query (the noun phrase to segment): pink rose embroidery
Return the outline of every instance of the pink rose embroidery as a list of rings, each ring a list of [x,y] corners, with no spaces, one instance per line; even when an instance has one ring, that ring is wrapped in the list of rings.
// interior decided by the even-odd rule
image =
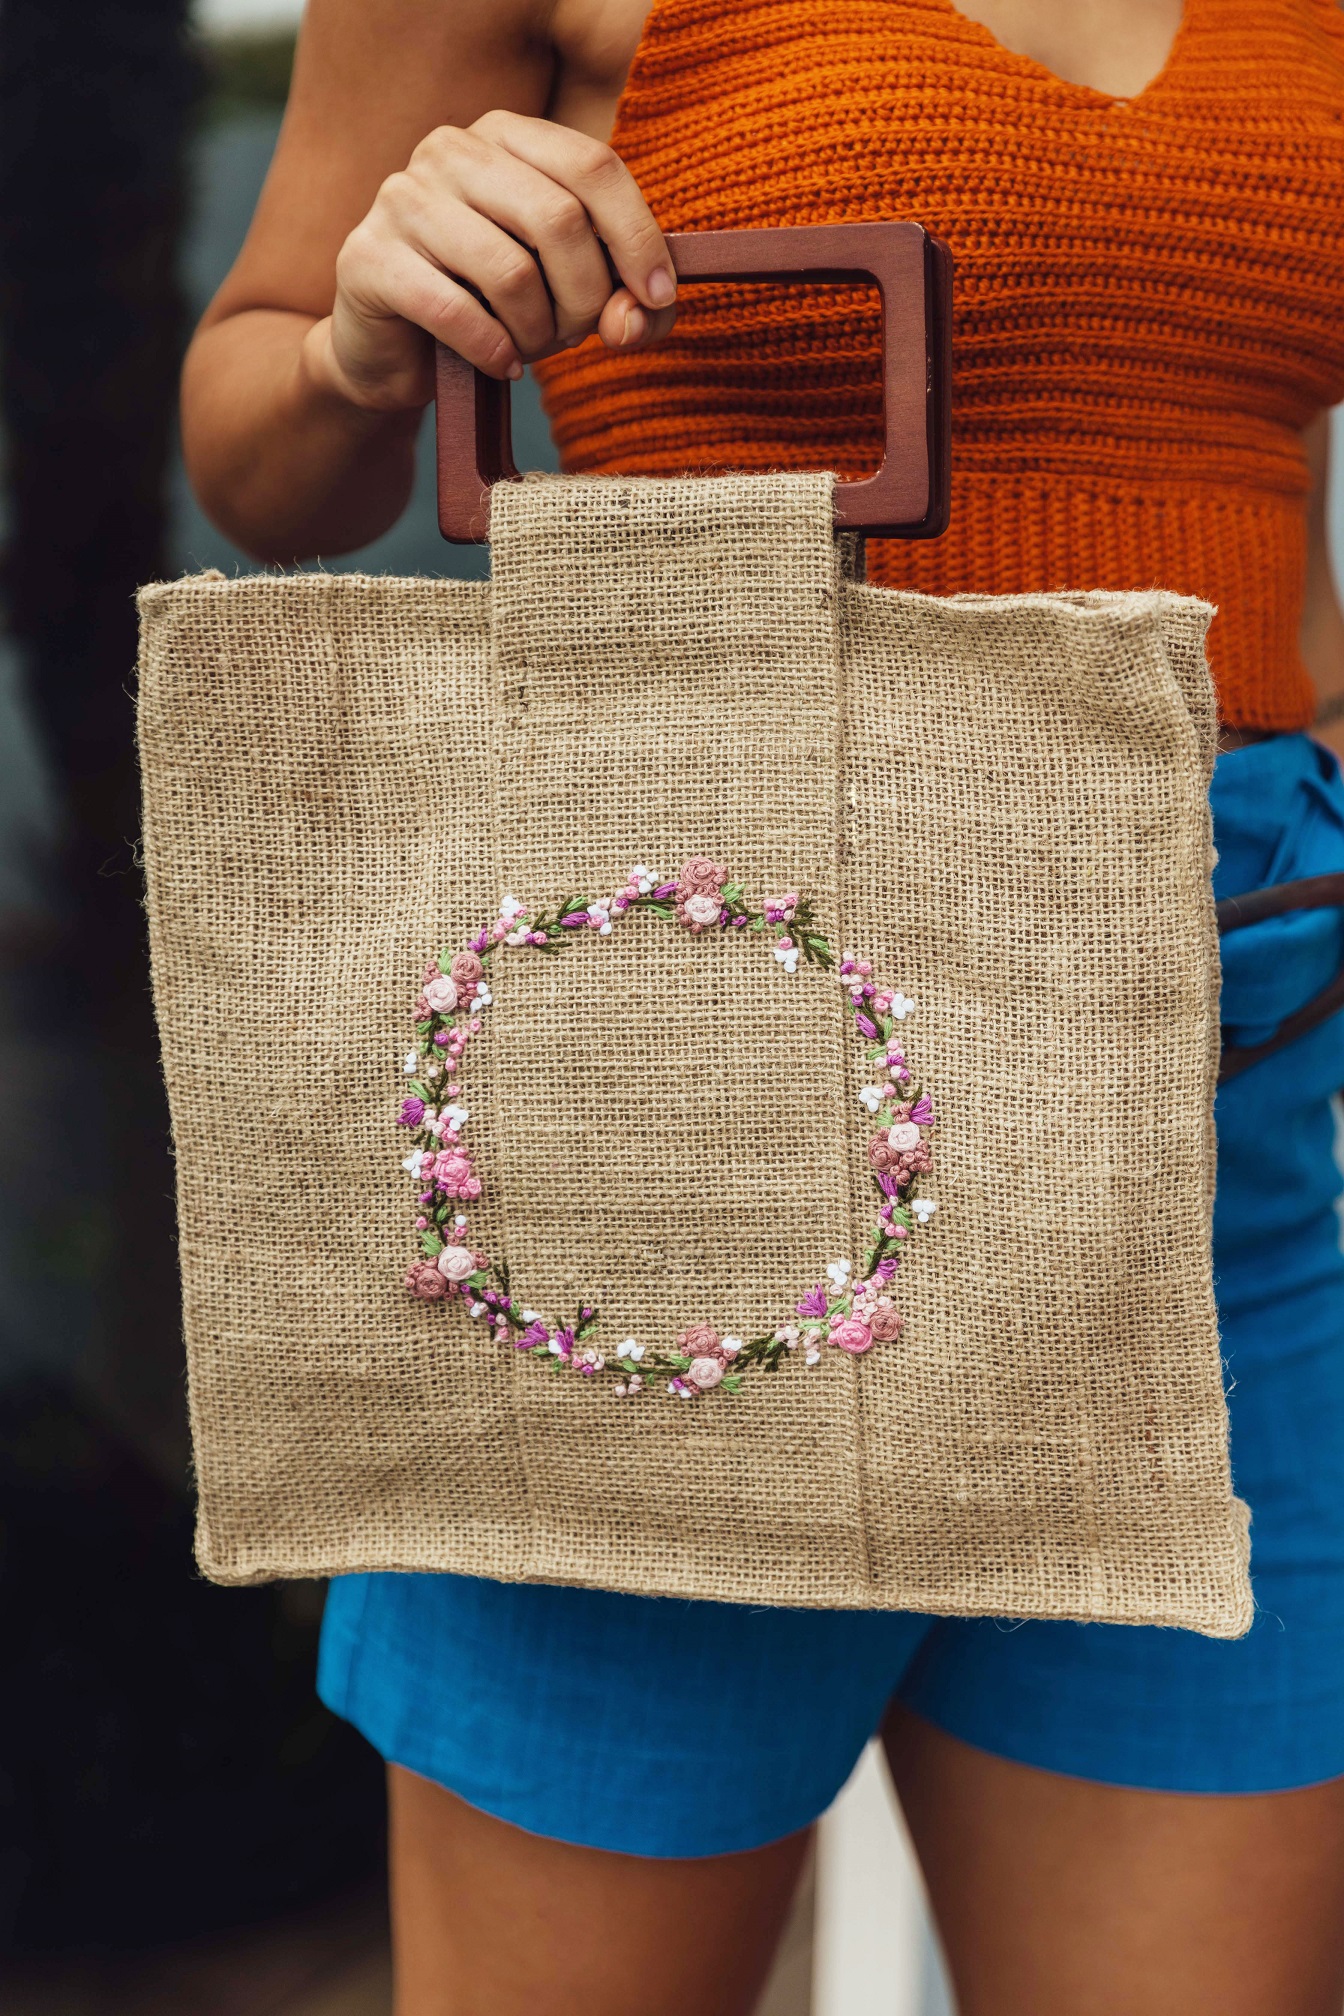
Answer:
[[[451,961],[450,976],[459,990],[459,996],[474,992],[476,986],[484,976],[484,963],[473,951],[464,951],[456,954]]]
[[[695,894],[708,895],[717,895],[727,878],[727,869],[706,857],[692,857],[684,865],[678,878],[678,893],[683,899]]]
[[[907,1192],[933,1165],[931,1099],[912,1090],[914,1073],[886,1016],[905,1018],[916,1003],[875,981],[872,965],[852,950],[836,955],[819,927],[810,897],[793,888],[754,902],[723,865],[704,855],[689,857],[672,879],[647,865],[635,866],[612,895],[600,883],[530,912],[512,896],[503,898],[497,918],[464,938],[465,950],[427,962],[415,1008],[417,1039],[401,1067],[411,1082],[400,1102],[399,1122],[431,1145],[406,1155],[403,1166],[415,1186],[413,1220],[417,1239],[439,1249],[433,1260],[418,1252],[405,1277],[405,1289],[420,1300],[468,1301],[478,1336],[502,1341],[559,1371],[574,1370],[624,1396],[659,1387],[681,1400],[719,1389],[731,1396],[757,1367],[776,1372],[790,1352],[809,1367],[822,1362],[827,1342],[856,1358],[902,1335],[904,1323],[888,1292],[912,1235],[931,1218],[935,1204]],[[855,1032],[871,1046],[866,1069],[882,1082],[864,1086],[859,1099],[877,1130],[867,1144],[868,1163],[883,1198],[859,1279],[850,1260],[836,1260],[796,1304],[798,1317],[747,1341],[699,1321],[679,1333],[674,1347],[628,1337],[613,1351],[593,1339],[599,1310],[584,1303],[570,1324],[560,1326],[521,1303],[505,1265],[470,1247],[467,1207],[482,1196],[484,1186],[462,1137],[474,1096],[464,1058],[491,1005],[487,966],[495,943],[554,952],[584,927],[604,936],[649,913],[697,933],[729,926],[764,934],[765,947],[790,974],[803,962],[839,972]]]
[[[414,1296],[420,1299],[432,1300],[441,1298],[447,1291],[447,1284],[434,1262],[425,1260],[414,1263],[405,1276],[405,1287]]]
[[[440,975],[427,983],[424,990],[424,998],[433,1012],[437,1014],[451,1013],[458,1005],[459,996],[457,986],[451,977]]]
[[[467,1156],[454,1150],[449,1149],[438,1152],[433,1159],[433,1176],[435,1181],[449,1196],[464,1199],[478,1197],[481,1193],[479,1178],[475,1177],[472,1163]]]
[[[867,1323],[852,1317],[843,1319],[830,1330],[829,1340],[831,1344],[853,1355],[861,1355],[870,1349],[874,1339],[874,1332]]]

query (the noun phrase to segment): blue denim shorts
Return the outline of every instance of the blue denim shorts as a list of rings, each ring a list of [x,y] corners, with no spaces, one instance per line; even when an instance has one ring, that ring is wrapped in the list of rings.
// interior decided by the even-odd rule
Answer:
[[[328,1597],[318,1681],[323,1699],[391,1760],[448,1787],[475,1806],[535,1833],[602,1849],[680,1858],[749,1849],[807,1825],[829,1805],[893,1698],[972,1745],[1031,1765],[1116,1785],[1200,1793],[1265,1793],[1344,1775],[1344,1298],[1332,1097],[1344,1084],[1344,1014],[1220,1090],[1215,1253],[1236,1489],[1251,1504],[1256,1622],[1236,1643],[1154,1628],[747,1608],[431,1575],[362,1575],[335,1581]],[[1218,896],[1344,867],[1344,787],[1333,759],[1305,736],[1284,736],[1221,756],[1213,784]],[[1344,957],[1344,920],[1334,911],[1270,920],[1224,941],[1224,1018],[1240,1042],[1256,1042],[1327,982]]]

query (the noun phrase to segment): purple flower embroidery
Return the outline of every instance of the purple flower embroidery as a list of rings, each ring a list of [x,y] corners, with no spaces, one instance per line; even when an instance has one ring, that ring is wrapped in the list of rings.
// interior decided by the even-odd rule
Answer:
[[[686,1399],[718,1389],[731,1396],[758,1364],[773,1372],[795,1350],[808,1367],[823,1362],[828,1317],[831,1342],[857,1356],[900,1335],[902,1320],[883,1291],[900,1266],[898,1247],[915,1230],[897,1201],[910,1191],[919,1226],[927,1224],[936,1204],[914,1195],[915,1178],[932,1170],[933,1144],[919,1132],[934,1125],[933,1101],[923,1093],[911,1107],[904,1049],[894,1037],[881,1042],[881,1025],[888,1012],[901,1020],[916,1004],[876,985],[871,964],[848,950],[838,963],[857,1036],[872,1043],[886,1067],[884,1082],[863,1087],[859,1104],[885,1123],[870,1145],[869,1162],[885,1199],[871,1233],[873,1261],[867,1279],[854,1279],[850,1260],[836,1260],[794,1306],[806,1329],[791,1320],[761,1338],[722,1337],[706,1322],[677,1335],[675,1353],[626,1338],[611,1358],[591,1339],[598,1311],[584,1303],[572,1323],[559,1325],[529,1309],[514,1315],[502,1261],[499,1287],[486,1284],[491,1260],[469,1246],[466,1211],[448,1212],[446,1198],[471,1207],[484,1188],[462,1133],[471,1116],[466,1105],[444,1104],[439,1122],[434,1107],[443,1093],[454,1103],[465,1095],[463,1055],[492,1001],[485,968],[499,946],[553,949],[562,934],[588,928],[605,935],[652,898],[659,914],[697,932],[717,927],[768,932],[766,947],[788,975],[804,960],[834,972],[837,962],[806,897],[792,890],[753,905],[709,856],[695,856],[669,881],[641,864],[615,892],[570,898],[575,907],[546,916],[506,896],[495,919],[458,951],[428,962],[416,1006],[417,1041],[402,1067],[417,1091],[401,1098],[397,1124],[412,1129],[431,1127],[437,1142],[408,1156],[403,1165],[419,1188],[415,1229],[421,1249],[404,1281],[412,1295],[453,1305],[459,1298],[493,1338],[592,1380],[607,1372],[615,1394],[624,1398],[666,1378],[669,1393]],[[449,1028],[434,1023],[462,1006],[468,1011]]]

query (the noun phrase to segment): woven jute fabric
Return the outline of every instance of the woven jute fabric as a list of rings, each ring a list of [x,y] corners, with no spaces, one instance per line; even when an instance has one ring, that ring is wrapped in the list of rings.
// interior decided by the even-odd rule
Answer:
[[[829,477],[784,475],[700,480],[536,479],[495,491],[491,585],[318,576],[163,584],[143,593],[141,734],[154,983],[176,1136],[201,1566],[224,1583],[371,1569],[441,1570],[746,1602],[1159,1622],[1231,1637],[1250,1622],[1245,1510],[1232,1498],[1210,1259],[1217,981],[1207,784],[1215,737],[1203,605],[1160,593],[937,600],[851,581],[832,537]],[[405,1295],[411,1199],[395,1122],[412,1003],[426,959],[487,923],[506,891],[532,907],[616,887],[635,860],[668,875],[694,853],[720,860],[755,894],[804,889],[828,932],[918,1002],[903,1033],[936,1103],[936,1216],[897,1277],[905,1332],[858,1362],[835,1350],[689,1403],[548,1374],[450,1306]],[[598,1302],[608,1344],[630,1332],[661,1342],[703,1317],[748,1336],[777,1325],[830,1259],[859,1253],[873,1215],[860,1058],[835,977],[784,971],[752,934],[691,934],[643,916],[541,956],[496,961],[488,1027],[470,1057],[473,1146],[486,1184],[470,1237],[511,1264],[517,1294],[544,1309]]]

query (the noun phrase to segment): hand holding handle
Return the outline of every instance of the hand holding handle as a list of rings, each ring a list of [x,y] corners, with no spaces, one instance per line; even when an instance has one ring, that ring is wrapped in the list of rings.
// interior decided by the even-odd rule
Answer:
[[[679,281],[875,281],[881,298],[883,457],[873,477],[837,483],[834,494],[837,528],[898,537],[930,537],[946,530],[950,487],[950,358],[951,256],[946,247],[914,223],[860,223],[666,235]],[[491,486],[518,476],[512,455],[508,382],[485,377],[441,344],[437,348],[437,444],[440,529],[446,540],[478,544],[489,538]]]

